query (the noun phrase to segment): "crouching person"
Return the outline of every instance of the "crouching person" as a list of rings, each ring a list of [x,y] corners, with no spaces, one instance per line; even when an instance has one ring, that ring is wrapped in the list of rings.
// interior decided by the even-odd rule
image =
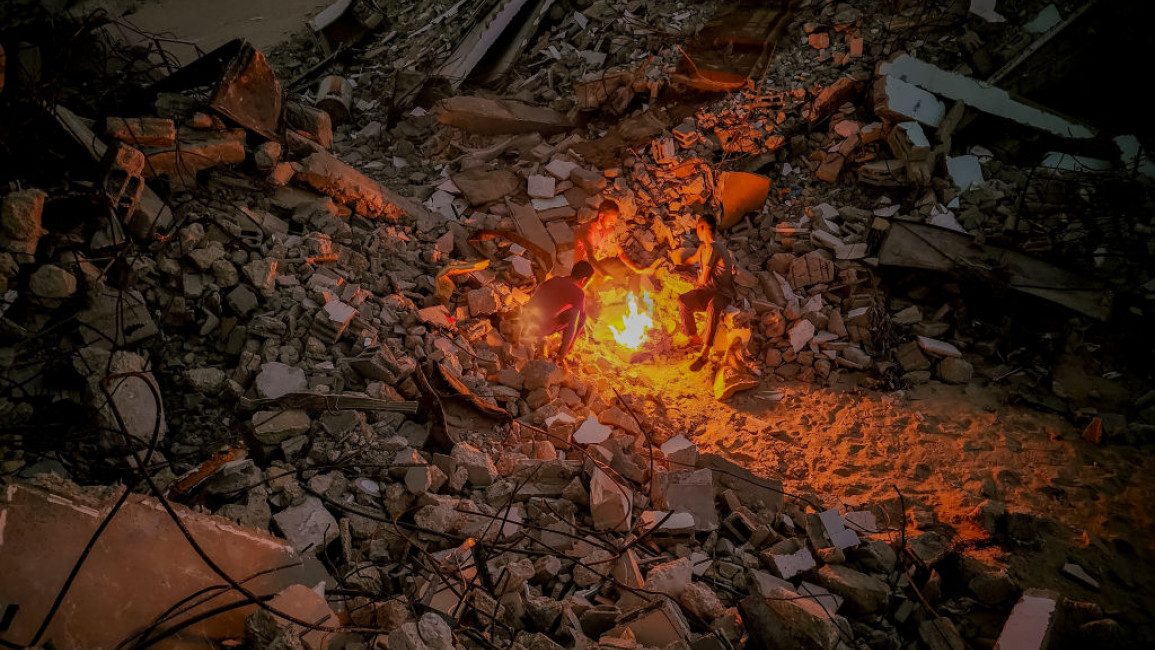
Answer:
[[[552,357],[553,361],[560,364],[570,352],[578,335],[584,327],[586,316],[584,288],[594,274],[593,266],[585,260],[574,265],[569,276],[551,278],[540,284],[521,312],[522,334],[541,339],[561,332],[561,344]]]

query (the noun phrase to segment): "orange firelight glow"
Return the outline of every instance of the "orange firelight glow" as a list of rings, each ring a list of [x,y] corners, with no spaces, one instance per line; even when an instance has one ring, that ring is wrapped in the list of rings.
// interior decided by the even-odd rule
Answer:
[[[653,302],[648,292],[643,292],[642,301],[646,307],[646,311],[640,313],[637,296],[631,292],[627,300],[628,312],[622,316],[622,325],[620,329],[610,324],[609,328],[615,340],[621,345],[630,349],[637,349],[646,341],[647,331],[654,326],[654,321],[650,314],[653,309]]]

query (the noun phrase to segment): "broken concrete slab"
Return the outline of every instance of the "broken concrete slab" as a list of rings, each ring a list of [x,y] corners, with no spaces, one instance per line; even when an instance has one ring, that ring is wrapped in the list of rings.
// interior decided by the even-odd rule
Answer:
[[[664,455],[676,469],[685,469],[694,467],[696,464],[699,450],[697,445],[696,445],[683,435],[680,434],[668,440],[659,447]]]
[[[686,558],[679,559],[654,566],[646,575],[645,588],[650,591],[654,591],[666,594],[676,598],[680,595],[685,586],[691,581],[693,572],[690,560]]]
[[[1033,128],[1040,129],[1061,137],[1083,139],[1094,137],[1094,132],[1084,125],[1072,122],[1060,116],[1018,101],[1004,90],[958,74],[944,70],[903,53],[894,60],[880,64],[879,73],[887,94],[893,91],[892,101],[883,103],[883,107],[897,104],[899,109],[922,113],[929,121],[910,115],[909,117],[930,126],[937,126],[943,116],[942,103],[932,97],[937,106],[932,109],[933,103],[925,96],[927,92],[961,102],[978,110]]]
[[[1019,252],[979,243],[968,235],[929,225],[902,221],[892,221],[878,255],[880,265],[913,267],[941,271],[951,271],[956,264],[989,266],[994,265],[1004,270],[1001,275],[1009,287],[1068,307],[1074,310],[1100,320],[1109,318],[1114,295],[1101,284],[1087,279],[1085,275],[1067,271]]]
[[[301,584],[287,586],[268,602],[271,609],[296,619],[305,621],[322,628],[337,628],[341,622],[322,594],[313,589]],[[258,610],[246,623],[246,630],[252,640],[254,628],[260,625],[261,619],[267,618],[271,624],[263,627],[267,630],[284,630],[284,636],[263,639],[275,647],[277,639],[291,638],[298,641],[303,648],[310,650],[326,650],[336,634],[322,629],[308,628],[292,623],[288,620],[264,610]]]
[[[630,488],[621,486],[600,468],[595,468],[591,476],[589,489],[592,515],[595,529],[600,530],[630,530],[631,522],[633,492]]]
[[[261,369],[255,380],[255,388],[258,396],[267,399],[275,399],[290,393],[302,392],[308,390],[308,383],[303,369],[277,362],[270,362],[261,365]]]
[[[836,510],[830,509],[819,513],[819,519],[822,524],[826,536],[831,542],[834,547],[841,549],[845,549],[858,546],[859,542],[859,538],[855,532],[846,528],[842,519]]]
[[[916,339],[920,348],[929,355],[935,358],[944,358],[948,357],[961,358],[962,355],[958,348],[947,342],[923,336],[917,336]]]
[[[402,208],[389,201],[378,183],[327,152],[315,152],[301,161],[297,178],[322,193],[347,206],[363,216],[393,219],[399,219],[404,213]]]
[[[1071,563],[1067,563],[1060,570],[1061,574],[1074,581],[1093,591],[1099,591],[1100,587],[1099,582],[1089,575],[1085,569],[1077,564]]]
[[[817,573],[819,583],[830,591],[843,597],[849,611],[862,614],[872,613],[886,607],[889,601],[890,589],[886,583],[872,576],[854,570],[844,565],[827,565],[820,568]]]
[[[883,75],[874,84],[874,102],[875,112],[880,116],[896,122],[914,121],[932,127],[937,127],[942,121],[946,112],[946,106],[929,92],[905,81],[894,75]]]
[[[112,138],[123,142],[134,147],[170,147],[176,143],[177,133],[174,122],[168,119],[144,117],[132,118],[108,117],[105,123],[105,134]]]
[[[983,177],[982,168],[978,157],[973,155],[946,157],[947,171],[955,185],[960,191],[964,192],[983,183]]]
[[[498,475],[495,465],[490,457],[475,447],[466,443],[456,443],[451,452],[451,457],[456,463],[459,468],[464,468],[468,474],[469,482],[473,485],[481,487],[491,485]]]
[[[311,425],[311,420],[305,410],[288,410],[286,411],[259,411],[252,416],[253,434],[256,439],[263,444],[278,445],[287,439],[307,432]]]
[[[315,554],[321,552],[325,546],[339,538],[339,528],[336,520],[319,498],[310,495],[305,497],[302,503],[286,508],[272,517],[278,529],[300,554]]]
[[[572,125],[566,116],[555,111],[509,100],[500,100],[471,96],[457,96],[442,101],[439,106],[440,114],[438,118],[441,123],[456,127],[472,133],[490,135],[538,132],[544,135],[561,132],[569,129]]]
[[[556,181],[552,176],[538,175],[530,175],[527,180],[527,194],[532,198],[552,199],[556,193]]]
[[[484,205],[501,199],[506,196],[517,192],[521,187],[523,182],[521,178],[508,169],[501,169],[489,171],[481,167],[473,167],[452,175],[451,178],[472,206]]]
[[[206,169],[222,165],[233,165],[242,163],[245,159],[244,143],[245,133],[243,129],[231,129],[224,131],[201,132],[196,130],[182,131],[179,140],[175,145],[167,147],[150,147],[141,149],[147,161],[143,171],[146,177],[168,176],[171,183],[186,187],[195,183],[197,173]]]
[[[89,294],[91,306],[78,314],[77,319],[86,326],[79,329],[86,345],[103,341],[119,347],[129,346],[155,336],[159,331],[148,306],[142,294],[134,289],[119,291],[112,287],[102,286],[98,291]]]
[[[793,550],[788,550],[784,552],[777,552],[773,549],[765,556],[769,557],[772,570],[783,580],[787,580],[799,574],[814,568],[818,565],[809,549],[804,547],[800,547]]]
[[[612,433],[612,427],[606,425],[601,423],[594,417],[590,417],[583,421],[573,435],[573,442],[579,444],[599,444],[607,440]]]
[[[779,624],[784,628],[790,640],[787,647],[810,648],[825,650],[833,650],[841,646],[843,638],[849,637],[850,622],[827,611],[822,604],[810,598],[798,597],[794,591],[779,592],[765,602],[775,614]]]
[[[201,561],[164,508],[153,498],[132,494],[101,534],[44,635],[60,647],[111,648],[169,609],[174,604],[219,584],[220,578]],[[60,558],[78,558],[121,494],[118,489],[80,488],[57,480],[38,486],[11,484],[0,495],[0,518],[4,550],[0,555],[0,602],[19,604],[19,613],[0,635],[0,639],[23,642],[32,638],[73,567],[71,562],[60,562]],[[223,518],[199,513],[178,504],[171,505],[197,543],[225,571],[234,576],[254,576],[244,584],[257,593],[274,593],[294,583],[317,581],[307,575],[291,545],[268,534],[240,527]],[[224,612],[193,624],[183,632],[217,643],[242,636],[245,618],[255,610],[255,605],[226,609],[242,600],[242,595],[229,591],[204,599],[168,622],[172,624],[187,622],[216,608],[227,607]]]
[[[1056,592],[1044,590],[1028,589],[1015,605],[994,646],[995,650],[1045,650],[1049,645],[1052,635],[1052,629],[1060,595]]]
[[[556,259],[556,246],[551,236],[534,209],[532,205],[524,205],[512,202],[507,199],[506,204],[515,221],[520,235],[538,249],[539,256],[544,255],[548,258],[541,261],[548,267],[546,271],[551,271]]]
[[[700,455],[696,466],[714,471],[715,490],[727,488],[739,491],[743,498],[743,505],[755,510],[765,510],[775,514],[782,511],[784,500],[782,482],[777,479],[757,475],[744,467],[731,462],[716,454],[708,453]]]
[[[663,598],[656,606],[648,607],[628,616],[621,624],[629,628],[638,643],[650,647],[663,648],[676,643],[685,643],[691,632],[690,627],[679,607],[671,601]]]
[[[712,486],[714,481],[711,471],[707,469],[683,470],[667,472],[660,476],[660,493],[655,496],[655,503],[658,507],[678,513],[685,512],[694,516],[694,529],[700,532],[716,531],[719,526],[719,520]]]

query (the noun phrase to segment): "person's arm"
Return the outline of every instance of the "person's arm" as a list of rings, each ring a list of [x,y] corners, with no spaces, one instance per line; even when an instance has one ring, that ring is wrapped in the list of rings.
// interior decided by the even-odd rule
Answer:
[[[589,238],[589,227],[579,227],[575,232],[575,251],[574,262],[583,261],[588,261],[594,269],[596,277],[605,277],[609,275],[601,264],[599,264],[594,253],[595,249],[592,244]]]
[[[706,286],[713,278],[714,270],[716,266],[717,257],[712,246],[709,247],[703,246],[698,250],[699,260],[698,258],[699,268],[697,286]]]
[[[631,270],[636,273],[646,273],[650,271],[649,267],[642,266],[633,261],[626,253],[625,250],[618,254],[618,259],[624,263]]]

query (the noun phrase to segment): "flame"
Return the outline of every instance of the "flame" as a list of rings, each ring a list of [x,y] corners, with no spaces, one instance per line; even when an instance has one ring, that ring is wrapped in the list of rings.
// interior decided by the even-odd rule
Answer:
[[[649,311],[653,309],[653,303],[648,292],[644,292],[642,298],[647,307],[647,312],[640,312],[636,295],[630,294],[627,301],[628,313],[623,316],[621,330],[609,324],[609,328],[615,340],[620,344],[631,349],[637,349],[645,342],[647,331],[655,325]]]

